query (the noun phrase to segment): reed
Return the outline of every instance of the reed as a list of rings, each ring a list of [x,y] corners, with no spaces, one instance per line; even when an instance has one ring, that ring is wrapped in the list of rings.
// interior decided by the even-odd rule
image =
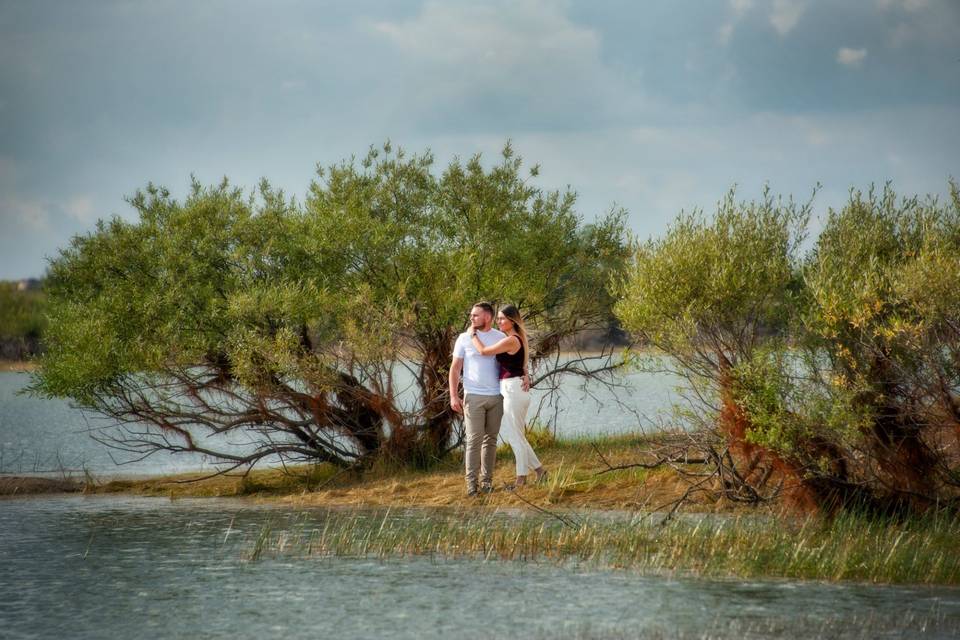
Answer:
[[[367,511],[331,512],[318,527],[261,533],[250,557],[291,554],[382,558],[420,556],[447,558],[480,558],[486,560],[576,562],[656,573],[689,573],[704,576],[750,578],[765,577],[886,583],[960,584],[960,554],[956,553],[960,522],[952,517],[932,516],[898,522],[848,513],[831,520],[815,519],[796,520],[768,517],[729,517],[703,516],[683,519],[660,525],[648,519],[580,519],[568,514],[562,522],[553,518],[523,517],[501,513],[406,511],[399,513],[388,511],[376,514]]]

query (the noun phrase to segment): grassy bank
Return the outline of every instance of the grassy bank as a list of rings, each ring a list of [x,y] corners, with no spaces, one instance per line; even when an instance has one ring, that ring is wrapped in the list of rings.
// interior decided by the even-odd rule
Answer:
[[[531,442],[549,472],[547,483],[527,486],[517,494],[502,489],[514,480],[514,462],[508,447],[499,450],[494,482],[497,491],[479,500],[465,496],[462,457],[454,454],[429,471],[378,467],[361,473],[340,471],[328,465],[292,467],[285,469],[258,469],[245,476],[234,474],[199,480],[194,476],[174,476],[101,483],[91,489],[97,492],[127,492],[174,497],[248,496],[306,506],[398,507],[525,506],[528,502],[550,508],[634,510],[655,510],[670,503],[683,493],[687,484],[670,469],[650,470],[636,468],[600,473],[607,468],[597,451],[612,465],[627,464],[641,459],[656,442],[656,438],[639,435],[557,441],[541,434]],[[743,507],[699,495],[687,509],[709,512],[732,512]]]
[[[375,557],[429,556],[510,560],[573,561],[658,573],[675,573],[714,577],[811,579],[815,580],[960,585],[960,554],[956,553],[960,522],[951,519],[929,518],[897,523],[851,514],[831,520],[740,517],[685,519],[662,525],[634,520],[590,520],[584,521],[519,518],[475,512],[437,512],[416,517],[406,515],[333,514],[318,528],[299,532],[263,530],[248,554],[251,559],[277,555]]]

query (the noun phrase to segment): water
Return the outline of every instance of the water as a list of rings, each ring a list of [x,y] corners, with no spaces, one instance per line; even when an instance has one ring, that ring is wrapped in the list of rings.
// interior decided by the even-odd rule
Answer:
[[[242,500],[181,500],[103,496],[7,499],[0,503],[0,636],[9,639],[68,637],[73,638],[373,638],[839,638],[956,637],[960,630],[960,589],[779,582],[736,582],[644,576],[629,572],[550,564],[412,559],[385,561],[343,558],[266,558],[254,563],[246,559],[263,525],[269,521],[274,531],[321,526],[327,511],[256,505]]]
[[[109,425],[106,420],[73,408],[65,401],[37,399],[17,394],[30,380],[26,373],[0,372],[0,473],[60,473],[63,469],[75,473],[85,468],[99,478],[124,475],[162,474],[215,468],[202,456],[156,454],[138,462],[132,454],[109,449],[91,438],[91,434]],[[607,435],[653,428],[654,418],[671,407],[678,381],[670,376],[645,373],[633,373],[623,377],[624,389],[617,391],[620,404],[607,388],[592,388],[585,394],[577,379],[567,379],[561,387],[556,411],[544,405],[540,417],[544,421],[551,421],[560,437]],[[531,412],[535,411],[545,392],[535,390]]]

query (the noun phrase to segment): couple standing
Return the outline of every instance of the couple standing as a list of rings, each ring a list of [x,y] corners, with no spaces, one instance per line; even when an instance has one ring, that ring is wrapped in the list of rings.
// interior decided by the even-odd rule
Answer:
[[[547,474],[525,436],[525,418],[530,403],[528,365],[528,342],[522,319],[516,307],[508,304],[495,315],[499,330],[493,329],[494,309],[489,303],[481,302],[473,306],[470,313],[470,329],[457,337],[449,377],[450,404],[453,410],[465,416],[465,459],[467,495],[491,492],[498,434],[503,420],[503,435],[516,457],[516,487],[524,485],[531,470],[539,481]],[[461,403],[458,390],[462,373],[464,398]]]

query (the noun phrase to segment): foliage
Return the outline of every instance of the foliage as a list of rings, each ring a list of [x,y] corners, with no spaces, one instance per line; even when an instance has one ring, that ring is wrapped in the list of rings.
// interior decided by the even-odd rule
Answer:
[[[899,198],[888,184],[882,191],[852,192],[846,206],[831,213],[804,270],[808,304],[802,321],[811,346],[828,359],[828,382],[851,395],[853,407],[872,412],[872,419],[862,430],[862,451],[847,453],[853,460],[862,460],[865,452],[873,464],[857,464],[856,480],[905,501],[935,503],[954,495],[959,487],[953,450],[960,416],[956,408],[960,388],[960,298],[955,289],[960,272],[960,198],[955,184],[951,184],[951,201],[945,205],[932,198]]]
[[[627,328],[668,356],[669,366],[690,382],[697,403],[706,405],[700,430],[704,432],[704,454],[716,463],[716,471],[726,477],[731,470],[734,493],[752,500],[765,499],[764,489],[775,467],[786,470],[780,460],[754,445],[760,443],[741,404],[744,385],[736,382],[745,364],[756,362],[760,351],[782,347],[799,298],[799,247],[804,238],[811,205],[773,197],[767,189],[758,202],[737,202],[732,189],[718,205],[715,215],[709,221],[700,213],[680,214],[665,236],[636,245],[631,267],[617,289],[622,297],[614,309]],[[729,442],[728,447],[741,461],[713,450],[714,430]],[[778,440],[782,436],[769,427],[764,432]]]
[[[829,473],[833,461],[830,455],[833,449],[825,447],[811,447],[811,442],[830,443],[837,448],[855,446],[858,436],[873,417],[872,407],[857,405],[854,394],[848,389],[836,384],[824,384],[807,374],[815,367],[805,352],[781,347],[759,349],[751,359],[739,362],[734,374],[737,403],[751,424],[745,438],[751,443],[761,446],[803,466],[807,474]]]
[[[777,199],[766,189],[760,202],[737,202],[732,189],[719,204],[715,215],[707,220],[701,212],[681,213],[664,237],[637,244],[627,277],[615,286],[620,299],[615,308],[625,327],[678,361],[685,374],[697,374],[717,382],[722,372],[750,354],[764,339],[783,335],[796,305],[798,248],[803,239],[811,205]]]
[[[471,304],[481,298],[518,303],[534,332],[534,364],[558,350],[562,338],[609,322],[611,298],[600,292],[625,260],[622,212],[612,212],[587,225],[575,211],[573,193],[546,192],[531,184],[537,168],[524,177],[522,163],[507,144],[500,162],[487,170],[479,157],[453,162],[438,176],[430,154],[410,155],[387,144],[363,157],[319,170],[302,204],[263,183],[252,195],[227,184],[205,187],[195,181],[182,203],[152,184],[129,200],[140,218],[132,223],[117,218],[99,223],[95,232],[75,239],[51,265],[49,349],[33,385],[37,393],[67,397],[131,425],[110,443],[147,454],[158,450],[203,452],[237,466],[273,456],[351,464],[389,455],[404,461],[428,462],[456,444],[456,418],[449,407],[446,378],[454,338]],[[243,434],[251,443],[240,448],[221,445],[206,435]],[[590,362],[565,369],[591,376]],[[539,379],[558,373],[542,365]]]
[[[761,205],[734,205],[730,194],[711,222],[682,214],[665,238],[638,246],[628,279],[621,286],[624,296],[616,308],[627,326],[663,350],[692,381],[707,381],[705,417],[727,437],[729,447],[745,459],[741,468],[747,481],[760,468],[762,481],[778,470],[787,486],[800,487],[807,505],[858,504],[885,509],[920,508],[953,504],[960,498],[960,460],[955,453],[960,431],[960,299],[955,283],[960,275],[960,194],[952,182],[950,202],[943,204],[933,198],[898,198],[889,184],[882,191],[854,192],[841,210],[831,210],[813,247],[803,256],[798,252],[810,206],[775,208],[768,194]]]
[[[39,338],[42,333],[45,321],[43,315],[45,300],[45,294],[41,291],[30,290],[26,291],[18,291],[16,282],[0,282],[0,338]]]

